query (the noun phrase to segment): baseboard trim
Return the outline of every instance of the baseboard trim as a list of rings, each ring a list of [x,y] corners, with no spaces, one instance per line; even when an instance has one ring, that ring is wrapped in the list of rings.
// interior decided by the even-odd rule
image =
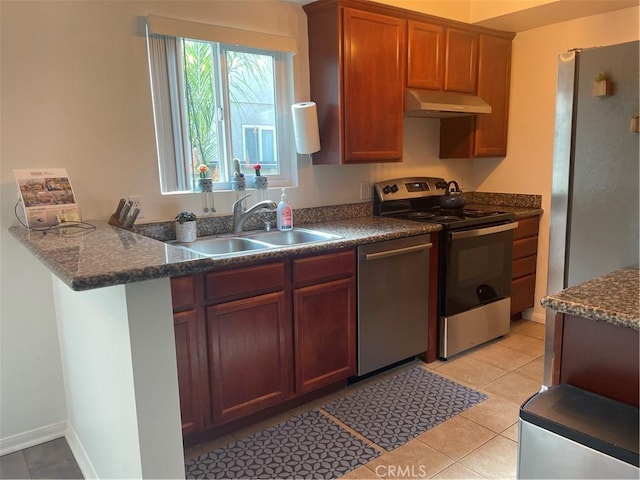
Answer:
[[[545,310],[537,311],[533,308],[529,308],[520,313],[523,319],[543,324],[546,323]]]
[[[67,424],[65,435],[68,444],[85,479],[98,478],[98,476],[81,442],[75,430],[71,424]]]
[[[59,438],[64,437],[67,426],[66,422],[59,422],[8,437],[0,439],[0,456],[8,454],[37,445]]]
[[[532,321],[538,323],[545,324],[546,322],[546,318],[544,313],[532,313],[530,319]]]

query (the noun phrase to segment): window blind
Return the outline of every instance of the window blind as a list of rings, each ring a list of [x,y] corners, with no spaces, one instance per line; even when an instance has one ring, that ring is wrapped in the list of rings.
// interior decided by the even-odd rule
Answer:
[[[151,34],[179,37],[237,45],[259,49],[283,52],[295,54],[297,50],[297,38],[235,28],[190,21],[154,15],[147,15],[147,21],[148,29]]]

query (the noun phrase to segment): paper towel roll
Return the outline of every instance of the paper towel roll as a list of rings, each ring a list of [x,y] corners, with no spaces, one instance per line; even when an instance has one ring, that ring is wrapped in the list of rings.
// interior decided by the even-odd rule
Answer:
[[[320,143],[318,125],[318,120],[316,106],[315,102],[303,102],[292,105],[293,122],[296,147],[297,152],[303,154],[310,154],[320,150]]]

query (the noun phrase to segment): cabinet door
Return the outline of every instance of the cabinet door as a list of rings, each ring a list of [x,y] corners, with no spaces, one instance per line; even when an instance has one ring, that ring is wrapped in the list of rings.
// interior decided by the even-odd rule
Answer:
[[[199,431],[206,425],[208,402],[206,377],[201,370],[200,343],[204,338],[203,323],[199,318],[197,309],[193,309],[174,314],[174,329],[177,361],[179,393],[183,436]]]
[[[492,106],[492,113],[473,116],[453,118],[445,118],[441,120],[440,137],[440,158],[500,157],[506,155],[508,124],[508,112],[510,85],[509,81],[510,77],[511,39],[484,35],[479,35],[479,61],[477,94]]]
[[[485,35],[479,35],[479,51],[478,86],[477,94],[491,105],[493,113],[486,115],[480,115],[476,117],[475,140],[475,147],[474,152],[475,156],[495,157],[506,156],[507,142],[510,77],[511,40]]]
[[[308,392],[346,378],[355,373],[355,340],[356,328],[355,305],[355,279],[349,278],[307,287],[294,290],[294,326],[296,350],[295,356],[296,393]]]
[[[210,355],[211,394],[214,423],[220,423],[247,415],[284,401],[292,394],[292,376],[291,323],[287,315],[284,292],[277,292],[207,307],[207,318]]]
[[[407,36],[408,49],[407,70],[407,87],[412,88],[438,90],[442,89],[444,68],[444,27],[413,21],[408,21]]]
[[[465,93],[476,93],[477,69],[478,62],[477,57],[478,36],[474,33],[450,28],[446,28],[446,35],[445,60],[445,69],[444,90]]]
[[[342,119],[344,127],[344,163],[362,163],[393,162],[402,160],[403,131],[403,103],[405,76],[405,21],[381,15],[345,8],[343,12],[344,31],[343,36],[343,100]]]

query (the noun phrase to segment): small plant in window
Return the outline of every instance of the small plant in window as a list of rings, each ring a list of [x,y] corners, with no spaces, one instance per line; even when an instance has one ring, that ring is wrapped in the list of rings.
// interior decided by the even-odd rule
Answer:
[[[199,177],[203,179],[208,177],[209,168],[204,164],[200,164],[197,168],[197,170]]]
[[[256,177],[257,176],[261,176],[261,169],[262,167],[260,163],[253,165],[253,168],[255,172]]]
[[[235,158],[233,159],[234,169],[234,177],[239,178],[245,177],[241,170],[240,161],[239,159]]]

